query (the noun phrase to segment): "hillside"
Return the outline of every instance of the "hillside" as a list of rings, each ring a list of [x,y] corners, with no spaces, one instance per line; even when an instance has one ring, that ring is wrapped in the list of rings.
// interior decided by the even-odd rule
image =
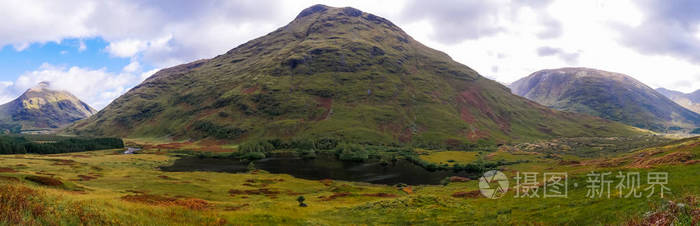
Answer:
[[[674,132],[680,130],[690,130],[700,127],[700,114],[696,113],[684,108],[642,83],[628,76],[623,74],[585,68],[560,68],[562,69],[542,70],[534,73],[527,77],[514,82],[511,86],[513,93],[558,110],[588,114],[624,123],[641,128],[662,132]]]
[[[694,91],[696,92],[686,94],[678,91],[670,90],[663,88],[659,88],[655,90],[660,93],[682,106],[697,113],[700,113],[700,90]]]
[[[66,126],[74,122],[88,117],[97,112],[97,111],[68,92],[51,89],[49,82],[43,82],[34,87],[29,89],[16,99],[0,106],[0,127],[4,130],[12,132],[52,130]]]
[[[388,20],[353,8],[338,8],[316,5],[302,11],[291,23],[264,36],[245,43],[219,56],[161,70],[114,101],[97,114],[68,128],[67,133],[132,137],[165,137],[180,139],[248,140],[262,137],[288,139],[301,137],[332,138],[353,142],[381,144],[411,143],[423,146],[441,147],[486,142],[503,142],[565,136],[612,136],[637,134],[636,129],[598,118],[571,113],[558,112],[511,94],[507,87],[481,76],[470,68],[454,61],[446,54],[424,46]]]

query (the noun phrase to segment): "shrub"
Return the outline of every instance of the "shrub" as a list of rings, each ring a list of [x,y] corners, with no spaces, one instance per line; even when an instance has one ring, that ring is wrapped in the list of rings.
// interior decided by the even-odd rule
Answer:
[[[220,117],[225,118],[229,117],[229,113],[225,112],[219,112],[218,115]]]
[[[305,159],[313,159],[317,157],[316,152],[312,150],[305,150],[301,152],[301,157]]]
[[[354,144],[340,144],[336,149],[336,153],[338,154],[338,158],[341,160],[345,161],[349,160],[350,161],[364,161],[368,159],[369,155],[366,150],[364,150],[361,146]]]
[[[297,202],[298,202],[300,207],[307,207],[307,205],[303,202],[305,201],[305,197],[304,196],[300,196],[297,198]]]
[[[444,186],[450,185],[448,184],[451,182],[450,177],[445,177],[445,178],[441,180],[440,184]]]
[[[268,153],[271,151],[275,150],[275,146],[266,141],[250,141],[252,142],[248,142],[240,144],[238,148],[239,152],[244,153],[258,152],[263,153]]]
[[[322,138],[314,142],[317,144],[314,146],[320,150],[331,150],[337,147],[338,143],[338,140],[331,138]]]
[[[291,147],[302,150],[314,150],[316,149],[314,140],[306,138],[299,138],[291,141]]]
[[[210,136],[214,137],[218,139],[231,139],[236,138],[242,135],[247,132],[247,130],[235,127],[217,125],[211,122],[205,121],[196,121],[192,126],[193,129],[202,133],[206,136]]]

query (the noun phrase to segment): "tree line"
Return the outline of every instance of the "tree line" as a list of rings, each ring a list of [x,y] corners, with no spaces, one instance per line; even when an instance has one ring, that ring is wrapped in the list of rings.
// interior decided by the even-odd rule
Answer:
[[[0,154],[23,154],[27,153],[46,154],[50,154],[76,152],[109,149],[123,148],[124,146],[123,141],[118,138],[70,138],[60,139],[46,143],[41,143],[29,140],[21,136],[0,136]]]

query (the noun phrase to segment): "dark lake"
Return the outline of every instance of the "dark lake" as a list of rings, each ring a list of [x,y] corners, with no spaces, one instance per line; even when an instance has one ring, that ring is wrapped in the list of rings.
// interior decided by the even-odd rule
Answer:
[[[277,156],[254,161],[255,168],[278,174],[288,174],[298,178],[315,180],[328,179],[348,181],[365,182],[377,184],[395,184],[402,183],[412,185],[419,185],[423,184],[432,185],[439,184],[445,177],[456,176],[477,178],[476,173],[456,172],[451,170],[435,171],[429,171],[406,160],[401,160],[384,166],[378,160],[369,160],[365,162],[342,161],[337,159],[334,155],[319,155],[314,159],[307,159],[291,156]],[[232,173],[247,172],[248,161],[243,161],[235,159],[185,157],[175,160],[173,165],[160,168],[164,171],[177,172],[200,171],[227,172]]]

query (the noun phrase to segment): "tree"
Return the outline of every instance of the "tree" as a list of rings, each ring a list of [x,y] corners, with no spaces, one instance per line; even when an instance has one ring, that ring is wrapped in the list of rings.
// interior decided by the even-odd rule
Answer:
[[[298,203],[299,201],[299,206],[302,207],[307,207],[307,205],[303,202],[305,201],[305,197],[303,196],[299,196],[297,199]]]
[[[256,169],[255,166],[254,162],[252,160],[248,165],[247,167],[248,171],[254,171]]]

